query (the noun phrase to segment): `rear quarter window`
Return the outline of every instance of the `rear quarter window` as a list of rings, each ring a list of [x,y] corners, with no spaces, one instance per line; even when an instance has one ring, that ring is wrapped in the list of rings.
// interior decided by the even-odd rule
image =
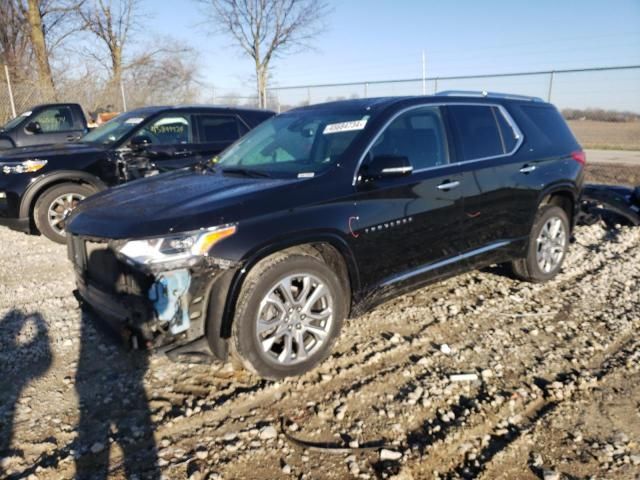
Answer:
[[[579,148],[579,145],[565,121],[559,112],[555,107],[548,105],[521,105],[520,109],[524,117],[523,127],[525,131],[525,137],[539,149],[548,150],[560,153],[568,153]]]

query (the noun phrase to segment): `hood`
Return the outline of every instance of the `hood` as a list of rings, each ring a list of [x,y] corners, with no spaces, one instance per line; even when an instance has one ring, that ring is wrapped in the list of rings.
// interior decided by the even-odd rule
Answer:
[[[81,155],[93,154],[104,151],[105,148],[99,145],[84,143],[64,143],[62,144],[53,144],[14,148],[0,151],[0,162],[5,161],[18,161],[35,158],[48,159],[52,157],[83,154]]]
[[[274,191],[288,189],[307,181],[298,179],[247,178],[185,169],[131,182],[95,195],[82,202],[74,211],[67,225],[67,230],[74,234],[93,237],[117,239],[126,238],[138,238],[162,235],[173,232],[181,232],[230,223],[283,208],[289,196],[283,191],[281,195],[276,195]]]

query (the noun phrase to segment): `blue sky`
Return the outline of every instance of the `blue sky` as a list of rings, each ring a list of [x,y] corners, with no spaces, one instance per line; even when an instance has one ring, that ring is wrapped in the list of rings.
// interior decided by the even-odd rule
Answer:
[[[333,2],[333,11],[327,20],[328,30],[317,38],[315,50],[300,52],[277,60],[273,65],[272,85],[290,85],[347,82],[420,77],[421,73],[421,53],[427,52],[427,76],[441,76],[631,64],[640,64],[640,0],[471,1],[441,2],[422,0],[346,0]],[[234,93],[250,95],[253,91],[251,61],[233,48],[228,37],[206,33],[201,10],[196,4],[183,0],[178,8],[175,1],[147,0],[146,11],[152,14],[147,31],[170,34],[196,47],[201,65],[202,80],[209,85],[215,85],[217,94]],[[640,110],[640,70],[629,72],[558,76],[554,81],[554,102],[561,104],[574,104],[578,107],[612,105],[612,108]],[[539,78],[458,82],[437,85],[440,88],[469,88],[516,91],[545,96],[549,79]],[[360,87],[313,91],[313,101],[320,101],[325,96],[363,94]],[[368,94],[419,93],[417,85],[401,85],[392,89],[377,87]],[[290,96],[303,95],[307,92],[291,92]]]

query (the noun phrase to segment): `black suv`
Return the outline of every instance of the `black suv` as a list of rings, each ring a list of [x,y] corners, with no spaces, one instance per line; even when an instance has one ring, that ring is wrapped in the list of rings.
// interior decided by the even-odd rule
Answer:
[[[299,108],[270,119],[225,151],[214,165],[157,176],[93,196],[78,207],[68,223],[68,250],[76,272],[79,298],[128,337],[172,356],[210,354],[226,360],[229,354],[251,370],[268,379],[304,373],[328,355],[346,317],[355,317],[390,297],[458,273],[497,263],[510,262],[517,276],[533,282],[547,281],[559,272],[570,240],[583,180],[584,154],[556,108],[538,99],[494,94],[442,95],[437,96],[351,100]]]
[[[11,149],[0,151],[0,224],[29,233],[40,233],[59,243],[65,243],[65,220],[69,212],[84,198],[96,192],[131,180],[160,172],[184,167],[210,160],[244,134],[274,114],[270,111],[200,106],[146,107],[122,114],[85,135],[77,143],[59,144]]]

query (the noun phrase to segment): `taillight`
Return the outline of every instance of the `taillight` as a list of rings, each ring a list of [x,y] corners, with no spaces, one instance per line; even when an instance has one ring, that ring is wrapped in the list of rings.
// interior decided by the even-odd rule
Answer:
[[[571,153],[571,157],[576,161],[582,165],[586,165],[586,155],[584,151],[580,150],[581,151],[575,151]]]

